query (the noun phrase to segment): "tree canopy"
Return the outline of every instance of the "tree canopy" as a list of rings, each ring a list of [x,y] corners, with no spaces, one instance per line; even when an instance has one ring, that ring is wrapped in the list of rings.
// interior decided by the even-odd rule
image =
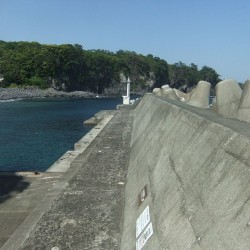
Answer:
[[[194,87],[200,79],[208,81],[214,86],[219,80],[219,76],[214,69],[204,66],[200,71],[195,63],[188,66],[181,62],[170,65],[164,60],[150,54],[146,56],[132,51],[120,50],[115,53],[105,50],[85,50],[81,45],[77,44],[48,45],[35,42],[10,42],[0,41],[0,75],[3,75],[4,81],[0,84],[7,87],[13,84],[22,86],[25,85],[33,85],[42,88],[51,87],[68,91],[79,90],[85,90],[102,93],[109,88],[120,88],[126,78],[129,76],[132,82],[132,90],[143,90],[147,91],[153,88],[168,84],[176,88],[185,90]]]
[[[182,62],[179,62],[172,65],[170,65],[170,79],[171,83],[170,84],[171,86],[184,91],[187,91],[191,89],[195,86],[197,85],[198,81],[202,80],[210,82],[212,86],[212,88],[214,88],[216,84],[220,81],[219,74],[213,69],[207,66],[203,66],[200,71],[197,65],[191,63],[189,66]]]

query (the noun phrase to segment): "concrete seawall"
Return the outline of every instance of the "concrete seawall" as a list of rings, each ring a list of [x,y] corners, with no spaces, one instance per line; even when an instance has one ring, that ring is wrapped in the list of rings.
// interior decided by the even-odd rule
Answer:
[[[18,214],[32,199],[32,206],[28,206],[19,227],[0,242],[1,249],[12,250],[49,249],[47,250],[77,249],[168,250],[208,249],[224,250],[249,250],[250,242],[250,124],[234,119],[228,119],[210,111],[193,107],[177,101],[168,100],[148,94],[144,96],[137,106],[122,106],[103,122],[93,128],[91,132],[77,143],[74,151],[69,151],[63,156],[46,172],[34,177],[24,178],[28,186],[19,194],[11,193],[12,197],[1,203],[2,221],[6,221],[4,217],[12,218],[14,214]],[[10,226],[2,224],[2,232]],[[7,209],[10,215],[5,216]]]
[[[136,221],[147,206],[149,206],[150,220],[152,224],[153,234],[146,243],[143,249],[223,249],[249,249],[250,243],[250,139],[250,124],[240,122],[230,119],[225,119],[206,110],[202,111],[186,105],[181,106],[176,102],[168,102],[158,97],[146,94],[135,110],[130,159],[126,183],[124,219],[121,249],[135,249],[140,237],[136,238]],[[139,206],[138,196],[146,185],[147,195]]]

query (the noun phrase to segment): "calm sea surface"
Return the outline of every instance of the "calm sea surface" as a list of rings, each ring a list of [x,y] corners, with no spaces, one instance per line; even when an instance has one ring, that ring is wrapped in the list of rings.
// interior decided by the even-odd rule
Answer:
[[[111,109],[116,109],[116,105],[122,103],[122,98],[97,98],[93,99],[45,99],[27,100],[8,102],[0,102],[0,171],[20,171],[24,170],[33,171],[44,171],[48,168],[62,155],[68,150],[72,150],[75,143],[87,133],[92,128],[83,125],[83,121],[91,117],[100,110]]]

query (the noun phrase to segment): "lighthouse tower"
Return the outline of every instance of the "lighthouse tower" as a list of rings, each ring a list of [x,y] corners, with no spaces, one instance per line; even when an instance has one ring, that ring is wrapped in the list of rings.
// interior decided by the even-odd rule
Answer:
[[[123,96],[123,104],[125,105],[129,105],[130,103],[130,84],[131,82],[129,77],[128,76],[127,83],[127,95],[125,96]]]

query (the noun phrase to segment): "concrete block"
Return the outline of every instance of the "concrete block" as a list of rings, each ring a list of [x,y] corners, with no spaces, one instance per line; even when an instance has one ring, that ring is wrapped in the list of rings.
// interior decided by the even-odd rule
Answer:
[[[181,102],[187,102],[189,99],[189,95],[179,90],[174,88],[173,90],[174,90],[177,96]]]
[[[189,101],[187,103],[192,106],[205,109],[208,108],[209,108],[209,100],[211,84],[209,82],[203,81],[199,81],[196,87],[192,92],[190,95]]]
[[[169,87],[169,85],[164,85],[160,88],[154,88],[153,90],[153,94],[157,96],[164,97],[168,99],[176,100],[180,100],[180,99],[177,95],[175,90]]]
[[[241,97],[238,110],[237,118],[240,120],[245,121],[249,123],[250,123],[250,79],[248,79],[245,83],[243,91]]]
[[[162,88],[161,86],[162,96],[168,99],[175,100],[179,100],[178,96],[177,96],[175,91],[171,88],[170,89],[169,85],[163,85]]]
[[[216,94],[216,109],[218,113],[225,117],[230,118],[236,118],[237,116],[238,109],[240,100],[242,93],[242,91],[239,85],[236,81],[231,79],[227,79],[222,81],[217,84],[215,88]]]
[[[153,94],[157,96],[162,96],[162,93],[161,88],[154,88],[153,90]]]
[[[92,117],[84,121],[84,125],[93,126],[97,125],[99,121],[96,117]]]

